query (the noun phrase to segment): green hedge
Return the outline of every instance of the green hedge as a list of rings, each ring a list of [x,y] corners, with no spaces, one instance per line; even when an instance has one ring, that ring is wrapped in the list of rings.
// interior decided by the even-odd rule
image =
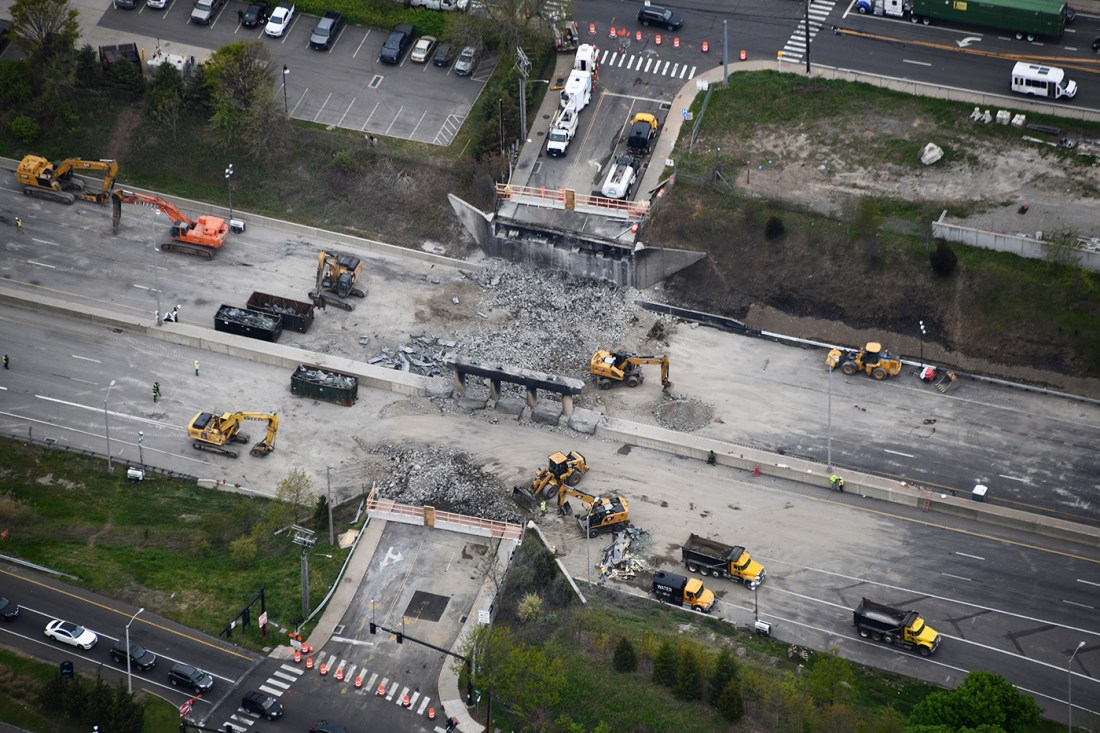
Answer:
[[[410,23],[414,25],[418,35],[429,34],[440,38],[445,36],[450,20],[454,13],[416,8],[406,9],[403,3],[395,2],[363,2],[363,0],[295,0],[296,12],[319,16],[328,11],[334,11],[342,13],[349,24],[388,29],[399,23]]]

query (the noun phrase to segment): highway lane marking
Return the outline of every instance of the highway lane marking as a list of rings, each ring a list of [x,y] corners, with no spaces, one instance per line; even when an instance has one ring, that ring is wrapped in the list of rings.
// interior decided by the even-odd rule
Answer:
[[[103,363],[101,361],[93,358],[72,354],[71,358],[93,362],[99,364]]]
[[[47,268],[52,269],[57,269],[55,265],[52,265],[35,261],[33,260],[28,260],[27,262],[33,265]]]
[[[1063,603],[1091,610],[1095,610],[1095,607],[1090,605],[1084,604],[1066,599],[1063,599]]]
[[[973,582],[972,579],[962,576],[955,575],[945,572],[940,573],[944,576],[953,578],[969,582]]]
[[[913,458],[916,457],[912,454],[908,454],[903,452],[887,449],[883,449],[883,452],[890,454],[896,455],[909,458]]]
[[[76,382],[90,385],[95,386],[99,386],[99,383],[88,380],[81,379],[79,378],[71,377],[70,380]]]
[[[983,561],[986,559],[983,557],[974,555],[966,553],[956,551],[954,554],[961,556],[979,560]]]
[[[1029,483],[1025,478],[1002,474],[998,477],[1002,478],[1023,483]]]
[[[932,64],[928,62],[924,62],[913,60],[907,59],[903,59],[902,62],[910,64],[928,67],[932,67]]]
[[[0,568],[0,574],[31,584],[48,591],[56,593],[118,615],[122,619],[130,620],[132,613],[128,611],[123,611],[79,595]],[[214,650],[251,662],[252,658],[246,655],[224,648],[200,638],[162,625],[140,616],[137,621],[145,625],[194,642]]]
[[[185,432],[186,428],[177,425],[135,415],[131,415],[115,411],[107,410],[107,415],[127,418],[143,423],[160,427],[173,429],[178,431]],[[51,397],[36,394],[35,397],[41,400],[54,403],[100,413],[105,412],[101,406],[91,406]],[[21,416],[12,414],[13,417],[23,417]],[[64,427],[59,424],[58,427]]]
[[[1077,581],[1078,582],[1086,584],[1100,587],[1100,583],[1090,581],[1082,579],[1076,579]]]
[[[793,568],[834,576],[848,581],[870,585],[955,604],[982,611],[986,611],[1030,622],[1097,636],[1100,636],[1100,632],[1079,627],[1068,626],[1047,620],[1000,609],[971,602],[934,594],[903,586],[899,586],[824,569],[801,565],[776,558],[757,558],[787,565]],[[771,587],[780,592],[812,600],[817,600],[785,589],[772,583]],[[821,600],[820,602],[840,608],[844,606]]]

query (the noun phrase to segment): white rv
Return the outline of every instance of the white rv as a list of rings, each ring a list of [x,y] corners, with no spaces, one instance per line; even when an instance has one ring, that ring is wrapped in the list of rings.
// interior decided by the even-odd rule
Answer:
[[[560,95],[560,102],[562,109],[571,105],[578,113],[590,102],[593,85],[592,73],[573,69]]]
[[[594,73],[598,71],[599,64],[598,59],[598,50],[594,44],[583,44],[578,47],[574,62],[573,69]]]
[[[1016,93],[1033,95],[1053,99],[1065,98],[1070,99],[1076,95],[1077,89],[1076,82],[1066,78],[1065,72],[1060,68],[1022,62],[1017,62],[1013,69],[1011,79],[1011,90]]]
[[[623,199],[628,198],[637,177],[637,161],[629,155],[620,155],[611,167],[601,190],[604,196],[614,199]]]

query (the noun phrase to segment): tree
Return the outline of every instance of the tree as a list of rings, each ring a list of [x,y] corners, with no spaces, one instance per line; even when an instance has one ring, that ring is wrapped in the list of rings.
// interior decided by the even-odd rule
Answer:
[[[667,687],[671,687],[676,683],[677,657],[675,648],[671,639],[665,638],[661,643],[653,659],[653,681]]]
[[[740,720],[744,714],[744,701],[740,683],[735,679],[729,679],[715,700],[715,705],[724,718],[732,722]]]
[[[145,80],[140,68],[126,59],[119,59],[110,65],[106,77],[107,86],[125,98],[139,99],[143,96],[145,89]]]
[[[728,683],[738,679],[738,666],[732,649],[724,646],[719,653],[709,680],[710,693],[712,704],[718,705],[718,699],[726,688]]]
[[[34,93],[28,74],[27,62],[10,60],[0,60],[0,107],[11,110],[29,101]]]
[[[178,70],[170,64],[164,63],[159,66],[155,72],[146,94],[145,114],[147,118],[169,131],[173,140],[177,140],[179,116],[182,110],[184,97],[184,84]]]
[[[613,656],[613,666],[616,671],[621,672],[634,672],[637,668],[637,657],[633,645],[627,637],[622,636],[617,644]]]
[[[674,694],[681,700],[690,701],[701,700],[704,686],[704,675],[700,649],[694,643],[683,643],[681,645],[676,672],[676,680],[673,690]]]
[[[269,505],[268,510],[268,524],[273,527],[283,527],[295,523],[302,516],[304,511],[313,501],[313,484],[311,478],[299,467],[294,467],[276,487],[276,502]]]
[[[211,127],[224,147],[256,151],[269,150],[286,124],[281,109],[276,108],[274,100],[274,82],[268,70],[268,51],[260,41],[232,43],[214,52],[204,67],[212,105]]]
[[[984,725],[999,727],[1010,733],[1021,733],[1028,730],[1039,721],[1040,709],[1033,699],[1015,689],[1005,678],[990,672],[976,671],[970,673],[955,691],[933,693],[915,706],[911,712],[909,719],[909,726],[927,725],[931,726],[944,725],[954,728],[974,728]]]
[[[957,264],[957,256],[953,250],[947,242],[943,240],[938,240],[935,248],[930,254],[930,263],[934,272],[942,277],[946,277],[953,273]]]
[[[32,67],[47,57],[69,53],[74,49],[80,33],[77,10],[69,6],[68,0],[15,0],[10,9],[13,25],[11,31],[14,43],[27,57]]]
[[[816,703],[823,705],[838,703],[845,703],[851,698],[855,677],[848,661],[838,656],[834,651],[817,657],[808,677],[808,687],[810,694]]]

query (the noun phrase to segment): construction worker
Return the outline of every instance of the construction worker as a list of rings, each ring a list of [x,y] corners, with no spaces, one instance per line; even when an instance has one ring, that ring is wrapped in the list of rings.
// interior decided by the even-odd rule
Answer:
[[[23,220],[19,217],[15,217],[15,222],[17,227],[17,231],[19,235],[23,235]]]
[[[831,488],[833,491],[844,492],[844,479],[841,478],[834,474],[830,476],[830,480]]]
[[[545,499],[541,501],[540,506],[540,512],[544,517],[547,511],[547,503]]]
[[[161,394],[159,382],[154,382],[153,384],[152,391],[154,403],[157,403]]]
[[[7,354],[3,354],[3,366],[5,370],[9,369],[9,358]]]
[[[198,360],[194,360],[194,370],[195,376],[199,376],[199,371],[200,365]]]

